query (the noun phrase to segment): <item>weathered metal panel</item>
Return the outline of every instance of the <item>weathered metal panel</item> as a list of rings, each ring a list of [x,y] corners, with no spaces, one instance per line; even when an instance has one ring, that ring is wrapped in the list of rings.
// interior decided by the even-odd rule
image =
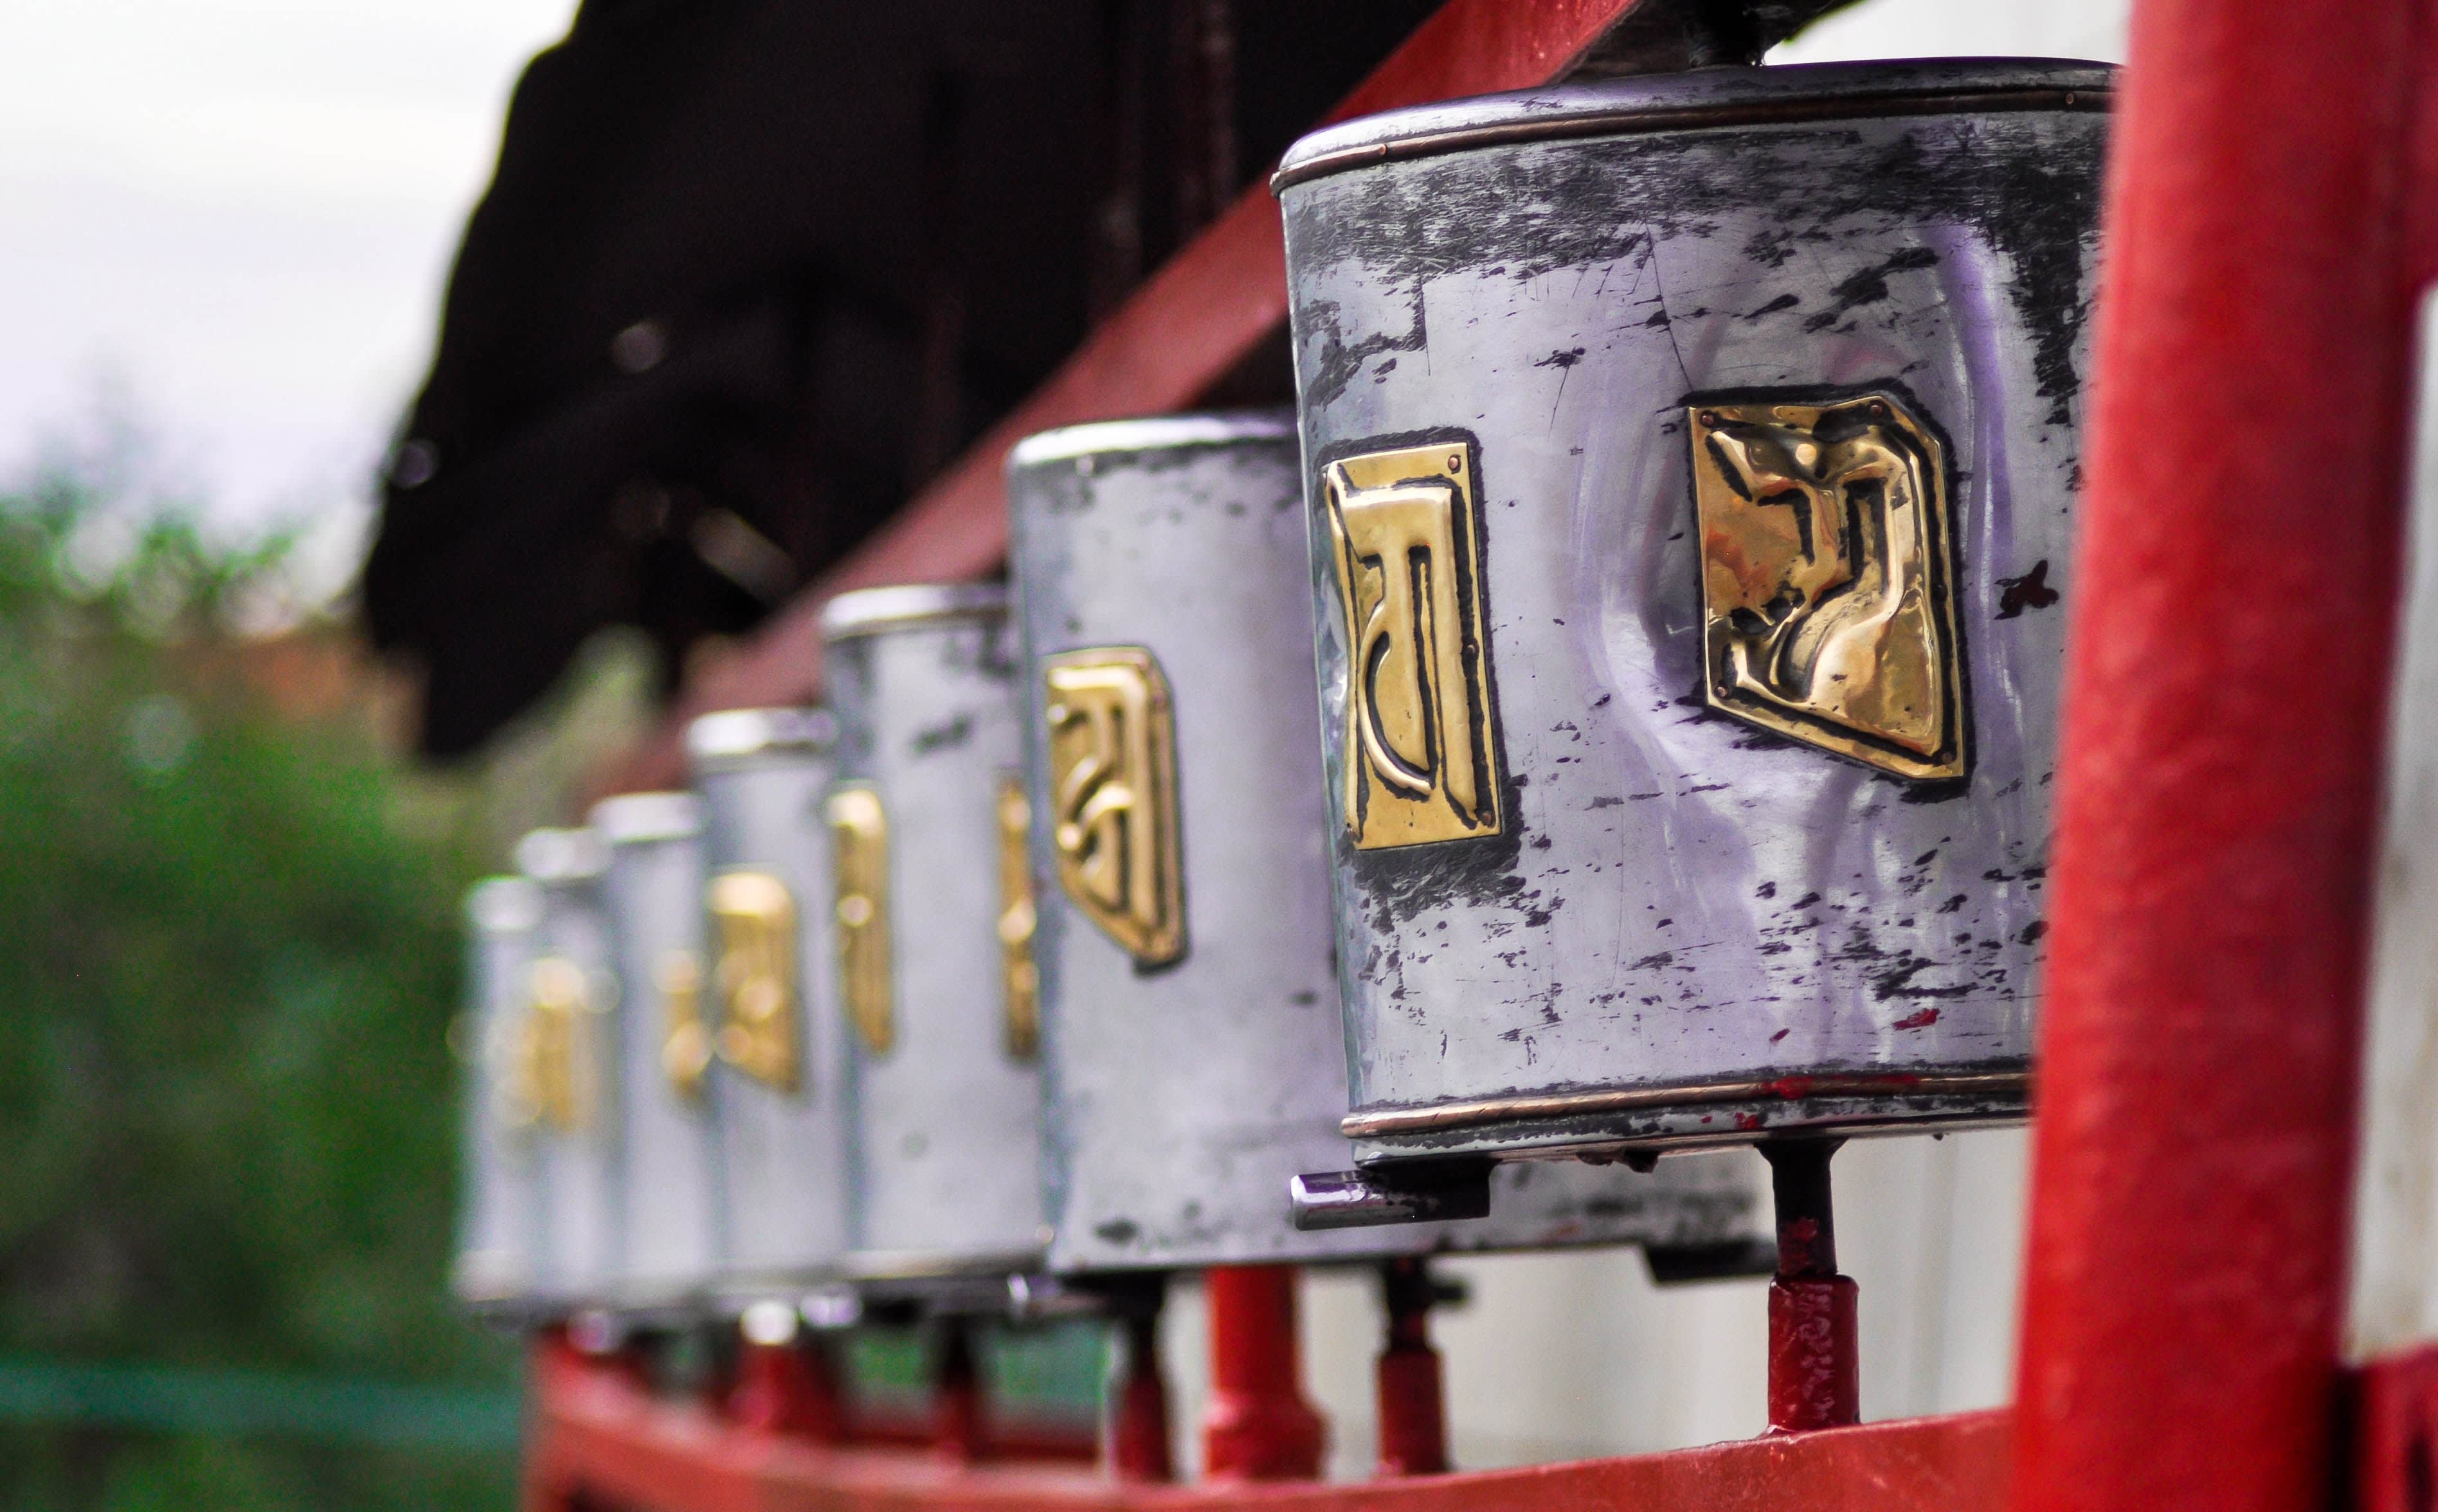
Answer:
[[[614,1013],[619,992],[600,888],[608,854],[599,835],[589,829],[543,829],[521,839],[515,856],[522,873],[541,887],[542,913],[524,992],[537,1113],[537,1143],[541,1211],[536,1293],[554,1309],[601,1303],[617,1276],[623,1235],[623,1186],[615,1087]]]
[[[491,877],[474,885],[465,903],[468,933],[468,998],[460,1047],[465,1069],[459,1229],[451,1274],[452,1289],[462,1301],[486,1310],[515,1308],[533,1287],[539,1232],[534,1110],[523,1074],[526,989],[543,902],[536,885],[521,877]]]
[[[1069,1270],[1296,1260],[1571,1242],[1730,1243],[1755,1234],[1757,1162],[1740,1153],[1666,1162],[1656,1173],[1564,1164],[1514,1165],[1496,1173],[1488,1220],[1307,1233],[1292,1226],[1287,1193],[1292,1177],[1348,1165],[1345,1033],[1337,1006],[1327,829],[1312,677],[1298,448],[1291,415],[1261,413],[1122,421],[1049,432],[1019,445],[1010,464],[1014,564],[1028,669],[1022,681],[1044,1063],[1052,1268]],[[1158,709],[1115,696],[1146,669],[1159,680]],[[1129,720],[1168,726],[1162,741],[1132,740]]]
[[[1425,107],[1315,134],[1281,167],[1353,1108],[1369,1156],[1741,1138],[1770,1129],[2020,1116],[2039,971],[2061,641],[2109,71],[2093,65],[1998,62],[1714,70]],[[1350,684],[1350,618],[1369,655]],[[1879,681],[1868,700],[1845,694],[1846,675]],[[1384,551],[1422,576],[1379,573]]]
[[[725,1052],[712,1064],[709,1081],[721,1188],[723,1292],[743,1294],[832,1276],[847,1244],[846,1028],[837,993],[832,928],[829,837],[821,804],[832,779],[834,726],[819,710],[740,710],[703,716],[688,730],[689,755],[703,804],[706,871],[711,879],[745,873],[776,880],[791,903],[795,973],[784,1012],[793,1058],[786,1076]],[[743,984],[719,964],[724,950],[716,919],[710,942],[712,993],[705,999],[719,1034],[724,1031]]]
[[[623,1149],[623,1238],[614,1296],[627,1308],[651,1310],[700,1305],[712,1277],[718,1229],[711,1127],[704,1098],[709,1046],[703,1024],[705,988],[699,804],[690,793],[656,792],[616,796],[596,804],[589,818],[610,851],[602,888],[619,989],[615,1018],[617,1105]]]
[[[999,867],[1001,791],[1019,766],[1012,641],[1003,589],[972,586],[880,589],[841,595],[824,614],[825,656],[839,733],[838,784],[830,794],[841,987],[851,1025],[852,1273],[874,1279],[1020,1270],[1036,1261],[1044,1242],[1039,1178],[1039,1073],[1012,1029]]]

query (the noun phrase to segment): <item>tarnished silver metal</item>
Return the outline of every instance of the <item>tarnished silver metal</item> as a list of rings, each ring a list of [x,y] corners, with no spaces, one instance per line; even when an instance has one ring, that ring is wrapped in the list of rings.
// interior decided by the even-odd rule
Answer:
[[[752,1295],[817,1283],[835,1275],[847,1242],[846,1026],[837,993],[828,832],[822,802],[833,777],[834,724],[821,709],[728,710],[692,723],[686,738],[695,782],[702,800],[711,921],[708,1001],[721,1046],[708,1081],[718,1152],[724,1226],[722,1292]]]
[[[687,792],[646,792],[614,796],[594,805],[588,821],[610,851],[602,891],[619,985],[615,1061],[624,1188],[623,1235],[614,1299],[628,1309],[674,1310],[701,1304],[714,1277],[719,1222],[712,1127],[705,1095],[711,1041],[707,1026],[699,800]]]
[[[451,1273],[452,1289],[462,1301],[484,1310],[513,1309],[528,1296],[535,1282],[539,1217],[534,1145],[539,1114],[530,1081],[528,1052],[528,979],[544,903],[537,884],[521,877],[490,877],[473,886],[466,901],[468,932],[468,1003],[457,1041],[465,1069],[459,1231]]]
[[[1290,150],[1276,179],[1284,213],[1352,1109],[1344,1125],[1365,1160],[1738,1141],[1789,1128],[1862,1129],[2021,1116],[2038,985],[2056,712],[2110,69],[2067,62],[1992,61],[1707,70],[1425,106],[1320,131]]]
[[[1012,1042],[1000,853],[1002,783],[1019,767],[1012,646],[1003,588],[969,585],[877,589],[840,595],[823,612],[824,661],[839,732],[837,783],[827,799],[837,887],[825,922],[838,934],[840,986],[850,1025],[853,1275],[874,1279],[992,1275],[1035,1265],[1044,1242],[1039,1170],[1038,1064]]]
[[[541,889],[541,914],[523,984],[526,1073],[537,1111],[537,1169],[540,1191],[539,1242],[534,1282],[537,1297],[554,1310],[605,1302],[618,1280],[624,1235],[624,1196],[615,1080],[615,1013],[619,993],[601,890],[609,852],[599,834],[588,829],[539,829],[525,835],[515,849],[519,870]]]
[[[1395,1200],[1315,1179],[1328,1219],[1298,1228],[1290,1183],[1347,1163],[1345,1052],[1332,937],[1328,818],[1320,782],[1298,446],[1290,414],[1187,415],[1082,426],[1029,437],[1009,460],[1012,550],[1028,671],[1023,680],[1034,882],[1034,949],[1042,1011],[1053,1270],[1317,1260],[1421,1251],[1623,1240],[1708,1249],[1758,1233],[1759,1163],[1740,1152],[1671,1161],[1653,1173],[1563,1163],[1475,1169]],[[1318,1231],[1432,1217],[1482,1221],[1363,1232]]]

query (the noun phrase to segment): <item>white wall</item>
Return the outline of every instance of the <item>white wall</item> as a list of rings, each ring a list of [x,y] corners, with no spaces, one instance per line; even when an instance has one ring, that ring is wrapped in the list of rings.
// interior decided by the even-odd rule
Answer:
[[[2016,56],[2074,58],[2122,63],[2129,0],[1867,0],[1827,17],[1769,55],[1770,62],[1804,62],[1914,57]]]
[[[2438,1247],[2438,300],[2425,304],[2420,324],[2422,364],[2404,581],[2402,639],[2391,710],[2384,831],[2376,868],[2376,906],[2364,1064],[2362,1143],[2358,1170],[2348,1347],[2357,1360],[2394,1352],[2438,1337],[2438,1280],[2429,1262]]]

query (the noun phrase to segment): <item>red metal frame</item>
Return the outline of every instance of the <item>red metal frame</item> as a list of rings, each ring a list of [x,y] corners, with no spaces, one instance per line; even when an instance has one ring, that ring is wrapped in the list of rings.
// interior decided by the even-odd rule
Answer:
[[[531,1505],[566,1506],[574,1488],[670,1510],[812,1503],[911,1508],[1274,1503],[1334,1508],[2308,1508],[2335,1501],[2419,1512],[2437,1496],[2438,1350],[2345,1374],[2338,1350],[2356,1122],[2369,878],[2395,609],[2412,300],[2438,260],[2438,44],[2426,0],[2140,0],[2116,133],[2086,499],[2076,574],[2015,1455],[2002,1414],[1847,1428],[1630,1460],[1338,1486],[1165,1487],[1041,1467],[955,1468],[933,1456],[837,1449],[722,1426],[706,1409],[652,1403],[630,1378],[545,1345],[538,1361]],[[737,658],[704,679],[681,711],[806,697],[819,687],[818,602],[853,586],[987,572],[1005,548],[999,465],[1011,441],[1041,427],[1187,405],[1274,328],[1284,311],[1276,208],[1257,187],[1149,283],[1033,397]],[[1630,0],[1454,0],[1337,113],[1533,83],[1584,48]],[[676,772],[674,723],[632,778],[657,784]]]
[[[2296,1508],[2324,1504],[2332,1475],[2371,875],[2400,552],[2412,298],[2404,251],[2408,133],[2425,52],[2419,0],[2255,6],[2220,0],[2141,0],[2115,132],[2093,419],[2071,629],[2021,1374],[2019,1509]]]

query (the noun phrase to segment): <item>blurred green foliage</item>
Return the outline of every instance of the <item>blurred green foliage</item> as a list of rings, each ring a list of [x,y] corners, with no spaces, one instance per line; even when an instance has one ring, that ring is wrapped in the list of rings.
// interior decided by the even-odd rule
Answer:
[[[205,1366],[411,1384],[513,1388],[518,1351],[460,1318],[443,1290],[455,1207],[456,1074],[445,1042],[460,992],[459,901],[466,884],[538,796],[504,804],[483,773],[438,779],[404,770],[361,699],[299,714],[266,687],[241,626],[287,614],[286,540],[219,545],[186,512],[57,467],[0,499],[0,1356],[90,1363]],[[380,1449],[271,1433],[234,1437],[84,1423],[0,1423],[0,1504],[14,1508],[509,1507],[514,1454],[499,1450]],[[539,791],[564,767],[527,754],[525,788]]]

